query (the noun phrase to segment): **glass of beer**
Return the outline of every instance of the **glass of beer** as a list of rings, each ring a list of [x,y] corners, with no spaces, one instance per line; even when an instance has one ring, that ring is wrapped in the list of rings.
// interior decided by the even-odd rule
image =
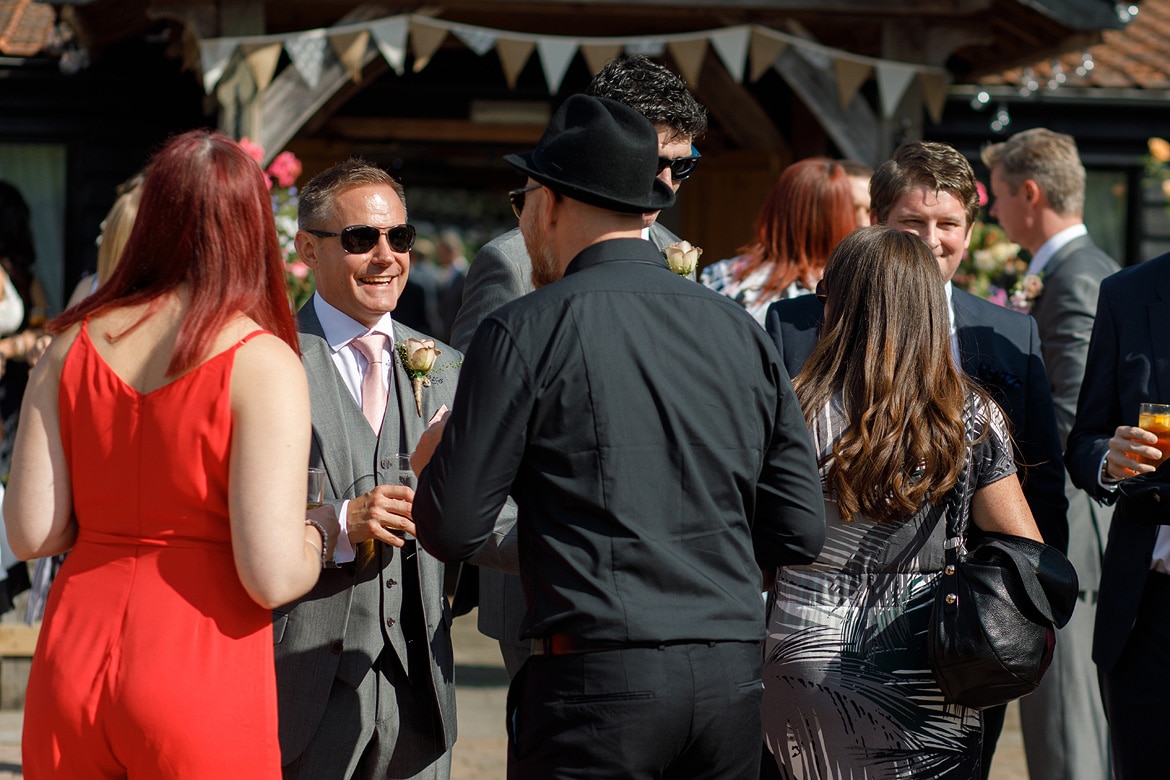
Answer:
[[[1158,435],[1158,442],[1153,445],[1163,453],[1161,459],[1140,458],[1145,462],[1158,466],[1170,456],[1170,404],[1141,403],[1138,427]]]

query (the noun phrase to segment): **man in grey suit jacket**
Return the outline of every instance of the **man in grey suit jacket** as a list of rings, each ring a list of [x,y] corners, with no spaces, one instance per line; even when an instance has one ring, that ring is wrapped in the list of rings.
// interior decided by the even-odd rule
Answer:
[[[650,120],[659,134],[659,177],[676,191],[691,174],[698,159],[691,143],[706,131],[706,112],[676,74],[646,58],[637,56],[612,59],[594,78],[587,92],[592,95],[610,98],[633,108]],[[469,268],[463,290],[463,303],[453,324],[451,340],[459,349],[466,350],[480,322],[501,306],[533,290],[532,265],[518,227],[490,241],[476,255]],[[476,581],[474,568],[464,565],[456,595],[457,615],[470,608],[476,600],[473,594],[478,586],[478,627],[481,632],[499,641],[508,675],[513,677],[530,653],[530,643],[520,641],[519,632],[526,605],[519,577],[480,567]],[[681,240],[656,221],[659,211],[644,214],[643,234],[660,249]],[[503,512],[514,517],[516,507],[510,500]]]
[[[1063,448],[1074,423],[1101,281],[1120,269],[1115,261],[1094,245],[1082,222],[1085,174],[1073,137],[1038,127],[1015,134],[1006,141],[986,147],[981,156],[991,172],[992,214],[1010,238],[1033,255],[1027,272],[1042,282],[1028,285],[1014,300],[1036,319]],[[1030,780],[1101,780],[1110,776],[1107,725],[1091,651],[1101,565],[1113,508],[1100,505],[1066,478],[1065,492],[1069,502],[1069,557],[1077,569],[1081,585],[1080,600],[1069,624],[1060,631],[1052,663],[1039,689],[1020,701],[1022,729]]]
[[[297,253],[316,273],[317,293],[299,312],[302,354],[309,381],[313,434],[310,463],[327,471],[326,499],[337,508],[342,528],[335,568],[325,568],[315,588],[303,598],[273,613],[281,748],[285,778],[420,778],[447,779],[456,726],[449,606],[443,591],[443,566],[415,544],[411,516],[413,489],[400,483],[396,453],[409,453],[432,417],[453,403],[460,353],[442,343],[435,345],[442,354],[430,372],[418,405],[397,347],[425,335],[390,320],[406,279],[414,230],[407,223],[402,185],[374,166],[353,159],[320,173],[300,191]],[[384,344],[364,350],[357,340],[373,334]],[[375,409],[383,403],[385,410],[379,421]]]

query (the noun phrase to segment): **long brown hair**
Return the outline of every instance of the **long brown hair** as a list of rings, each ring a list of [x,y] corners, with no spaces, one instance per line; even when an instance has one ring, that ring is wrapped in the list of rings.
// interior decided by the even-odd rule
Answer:
[[[213,341],[230,318],[242,312],[300,352],[284,280],[284,271],[269,196],[261,169],[235,141],[208,130],[192,130],[169,141],[152,161],[143,187],[138,214],[122,256],[110,278],[95,293],[48,324],[50,332],[59,332],[79,321],[113,309],[156,301],[186,281],[190,287],[190,305],[180,328],[167,374],[175,376],[193,367],[207,357]]]
[[[841,241],[827,262],[823,283],[828,293],[825,322],[817,346],[793,383],[807,423],[811,428],[830,400],[839,395],[846,419],[845,431],[833,447],[827,486],[837,499],[843,520],[859,514],[878,521],[899,519],[915,513],[926,499],[937,503],[955,483],[961,470],[967,442],[963,415],[966,400],[973,390],[952,359],[948,303],[938,264],[927,246],[919,237],[883,226],[860,228]]]
[[[773,270],[763,287],[761,298],[775,298],[793,282],[799,280],[811,287],[817,280],[831,251],[841,239],[857,226],[848,176],[840,163],[823,157],[813,157],[796,162],[784,170],[758,213],[754,228],[754,240],[738,250],[749,259],[736,273],[736,281],[740,281],[764,264],[774,263]]]

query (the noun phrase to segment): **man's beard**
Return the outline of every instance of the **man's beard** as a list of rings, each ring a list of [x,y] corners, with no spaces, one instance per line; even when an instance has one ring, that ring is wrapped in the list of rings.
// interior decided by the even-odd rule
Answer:
[[[522,233],[532,266],[531,279],[534,287],[538,289],[558,281],[563,276],[563,272],[544,234],[537,230]]]

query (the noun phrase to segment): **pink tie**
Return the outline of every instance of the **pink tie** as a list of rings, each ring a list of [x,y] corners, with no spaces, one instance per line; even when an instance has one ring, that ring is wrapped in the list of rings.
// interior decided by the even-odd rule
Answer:
[[[387,388],[384,381],[382,368],[384,349],[388,339],[384,334],[375,332],[354,339],[351,343],[368,361],[362,378],[361,391],[361,403],[362,411],[374,432],[379,434],[385,413],[387,402]]]

